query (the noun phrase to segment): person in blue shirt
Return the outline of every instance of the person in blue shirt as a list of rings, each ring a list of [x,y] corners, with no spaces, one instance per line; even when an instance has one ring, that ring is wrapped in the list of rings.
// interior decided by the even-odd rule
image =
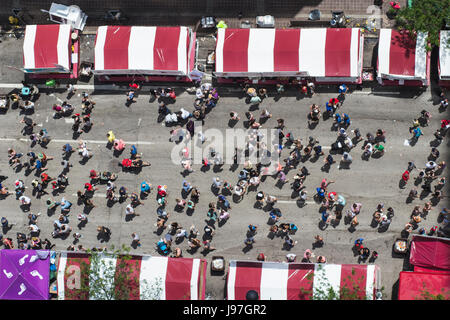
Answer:
[[[420,127],[417,127],[413,130],[414,138],[417,139],[422,135],[423,135],[422,131],[421,131]]]
[[[230,203],[226,198],[225,196],[221,195],[219,195],[218,198],[220,203],[222,203],[223,207],[227,210],[231,209]]]
[[[243,180],[247,179],[248,175],[248,171],[244,169],[242,170],[241,170],[238,176],[238,180]]]
[[[330,116],[334,113],[335,109],[333,105],[332,105],[328,102],[327,101],[325,105],[326,107],[326,111],[329,115]]]
[[[339,94],[345,95],[347,93],[348,89],[348,88],[345,84],[341,84],[339,87]]]
[[[279,218],[276,214],[271,211],[269,215],[269,224],[275,224],[279,219]]]
[[[351,123],[350,117],[347,115],[349,114],[343,113],[343,123],[345,126],[349,126]]]
[[[144,180],[141,184],[141,193],[146,194],[144,195],[148,195],[150,193],[151,189],[151,184],[150,184],[145,181]]]
[[[137,155],[137,149],[135,145],[132,145],[131,148],[130,153],[131,159],[134,159]]]
[[[183,180],[182,189],[185,191],[183,192],[189,193],[192,189],[192,187],[190,183],[185,180]]]
[[[69,157],[73,150],[72,146],[68,143],[62,146],[63,153],[62,154],[63,157]]]
[[[322,221],[325,223],[327,223],[328,219],[330,215],[325,209],[323,212],[322,210]]]
[[[359,238],[355,240],[354,245],[358,250],[363,244],[363,240],[365,239],[361,238]]]
[[[342,121],[342,119],[339,113],[336,113],[334,116],[334,125],[337,126],[341,125]]]
[[[63,213],[64,214],[69,212],[72,205],[72,203],[64,198],[63,196],[60,203],[61,213]]]
[[[42,173],[42,172],[47,170],[49,168],[43,168],[43,164],[42,164],[41,160],[37,159],[35,163],[35,165],[33,169],[36,169],[36,171],[38,174]]]
[[[322,150],[322,146],[320,145],[316,145],[313,149],[315,153],[315,157],[319,157],[320,155],[324,155],[324,152]]]
[[[319,187],[320,188],[316,188],[317,194],[317,195],[321,201],[325,196],[325,191],[324,189]]]
[[[253,235],[255,235],[257,231],[257,226],[255,226],[251,224],[249,225],[248,226],[249,232]]]
[[[281,217],[282,215],[281,211],[279,210],[281,209],[275,208],[271,210],[270,215],[273,215],[277,217]]]
[[[135,92],[132,90],[130,90],[127,94],[127,102],[130,103],[135,102],[136,100],[135,96]]]

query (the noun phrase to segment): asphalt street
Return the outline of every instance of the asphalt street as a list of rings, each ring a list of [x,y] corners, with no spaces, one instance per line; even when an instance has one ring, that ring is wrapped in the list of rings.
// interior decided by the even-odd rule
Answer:
[[[409,219],[413,205],[423,205],[430,197],[409,204],[405,202],[418,170],[413,171],[406,189],[399,189],[399,182],[409,160],[414,161],[418,168],[424,167],[430,151],[430,141],[434,140],[433,134],[447,114],[438,112],[437,107],[431,104],[429,91],[412,98],[404,94],[370,94],[356,92],[347,96],[341,111],[349,114],[353,122],[349,129],[359,128],[364,136],[368,132],[374,133],[379,128],[386,130],[386,153],[380,158],[370,158],[368,162],[361,159],[361,142],[350,152],[354,159],[349,169],[338,169],[340,154],[328,173],[322,172],[323,158],[314,163],[308,160],[303,164],[311,171],[305,182],[309,198],[305,207],[300,208],[291,196],[290,183],[297,170],[291,170],[288,175],[290,182],[279,188],[276,180],[268,176],[258,189],[279,198],[277,205],[283,215],[280,222],[293,222],[300,228],[293,237],[298,243],[290,251],[301,259],[305,250],[312,248],[313,238],[318,234],[324,238],[324,247],[314,249],[316,256],[325,255],[329,263],[359,263],[351,250],[354,240],[360,237],[364,238],[366,246],[380,254],[376,262],[381,268],[385,299],[391,299],[392,289],[404,264],[403,259],[392,257],[392,245]],[[83,234],[79,243],[85,247],[131,245],[131,232],[139,233],[142,245],[132,252],[156,255],[155,244],[163,236],[155,233],[157,203],[155,190],[135,211],[140,214],[131,221],[125,222],[125,207],[128,202],[106,206],[105,186],[101,185],[94,198],[95,208],[90,212],[87,225],[79,230],[77,216],[84,208],[77,205],[76,191],[82,189],[91,169],[118,172],[117,187],[124,186],[131,192],[138,192],[141,181],[149,181],[154,186],[167,184],[169,193],[167,210],[170,214],[168,224],[175,221],[187,229],[193,224],[202,231],[209,202],[217,199],[211,191],[212,178],[216,176],[235,184],[239,170],[231,171],[229,163],[224,165],[221,172],[202,172],[199,165],[194,165],[194,172],[183,178],[181,165],[172,163],[170,156],[175,144],[169,141],[169,127],[157,122],[157,102],[150,102],[150,96],[144,87],[136,102],[129,107],[125,106],[125,92],[103,94],[99,92],[91,95],[96,104],[92,117],[94,125],[91,131],[80,136],[93,151],[94,155],[85,165],[79,164],[80,156],[75,152],[69,160],[73,165],[68,174],[70,184],[64,193],[53,197],[59,201],[63,195],[74,204],[69,219],[73,231]],[[249,192],[240,203],[232,203],[231,218],[222,226],[217,228],[212,243],[216,250],[204,255],[200,250],[191,255],[187,251],[187,240],[178,245],[183,251],[184,257],[200,257],[211,261],[211,256],[220,255],[227,259],[255,260],[258,253],[263,252],[269,261],[284,261],[287,251],[282,250],[283,242],[280,238],[268,239],[268,212],[254,207],[256,192]],[[253,111],[256,115],[266,108],[274,115],[262,128],[274,128],[277,118],[284,118],[287,130],[306,141],[310,135],[317,138],[322,146],[330,146],[337,136],[337,132],[331,130],[332,120],[321,121],[315,129],[307,129],[307,114],[313,102],[321,106],[336,93],[321,93],[309,98],[299,98],[294,95],[284,96],[277,101],[271,96],[263,101],[257,110]],[[21,128],[19,110],[10,110],[0,117],[0,142],[2,153],[1,174],[9,176],[3,183],[13,191],[15,178],[23,179],[28,187],[26,194],[32,198],[31,212],[43,212],[38,221],[42,237],[51,239],[52,225],[60,212],[48,217],[45,202],[47,195],[38,200],[31,195],[31,183],[35,174],[24,176],[24,169],[16,174],[7,164],[7,148],[12,147],[18,152],[26,153],[30,149],[30,142],[20,132]],[[66,98],[66,93],[43,93],[37,102],[33,118],[40,128],[46,128],[53,139],[45,150],[38,145],[32,148],[56,159],[48,161],[48,174],[54,178],[61,172],[61,146],[71,140],[76,147],[77,141],[72,139],[71,123],[69,119],[54,119],[51,105]],[[362,203],[362,211],[356,231],[350,232],[343,219],[338,226],[329,225],[325,230],[318,229],[321,218],[318,205],[312,198],[323,177],[335,181],[328,189],[343,195],[347,202],[344,213],[354,201]],[[229,111],[237,111],[241,117],[235,128],[243,128],[244,113],[250,108],[238,94],[226,94],[206,117],[204,129],[215,128],[224,132],[228,127]],[[106,146],[106,133],[113,129],[116,137],[136,144],[144,159],[151,162],[151,167],[146,167],[138,174],[123,172],[117,163],[129,155],[129,142],[121,156],[116,157]],[[27,213],[22,212],[14,195],[1,200],[2,215],[15,225],[5,234],[15,239],[16,232],[28,233]],[[175,199],[179,198],[183,179],[198,187],[201,193],[200,200],[192,216],[174,211]],[[413,148],[404,142],[411,137],[408,131],[413,119],[425,108],[433,114],[429,127],[423,128],[424,134]],[[370,226],[376,206],[381,202],[395,210],[395,216],[388,230],[383,233]],[[223,299],[224,278],[207,274],[207,295],[213,299]],[[436,224],[437,216],[441,208],[448,205],[448,185],[444,190],[445,196],[420,225],[428,229]],[[194,94],[182,93],[170,107],[174,112],[182,108],[193,111]],[[259,226],[253,249],[244,251],[244,241],[249,223]],[[109,227],[112,233],[109,243],[99,243],[96,228],[101,225]],[[54,238],[55,250],[65,250],[74,240],[70,237],[65,240]],[[440,160],[447,159],[449,142],[447,137],[439,148],[441,153]],[[69,100],[79,113],[81,99],[78,92]],[[281,158],[286,158],[288,152],[284,150]]]

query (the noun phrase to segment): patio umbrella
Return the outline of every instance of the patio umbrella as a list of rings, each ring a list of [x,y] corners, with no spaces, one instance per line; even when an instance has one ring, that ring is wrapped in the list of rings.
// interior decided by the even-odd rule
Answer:
[[[0,299],[9,300],[49,300],[49,282],[50,260],[48,255],[37,254],[40,251],[30,250],[0,250]]]

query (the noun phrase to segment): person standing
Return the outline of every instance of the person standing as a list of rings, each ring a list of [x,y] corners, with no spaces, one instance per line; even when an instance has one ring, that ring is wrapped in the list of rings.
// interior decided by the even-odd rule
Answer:
[[[141,246],[140,239],[139,235],[137,233],[133,232],[131,235],[132,239],[132,247],[139,247]]]

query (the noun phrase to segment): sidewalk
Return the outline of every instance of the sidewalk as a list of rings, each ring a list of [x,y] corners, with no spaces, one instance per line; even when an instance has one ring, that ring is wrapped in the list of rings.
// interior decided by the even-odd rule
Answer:
[[[112,25],[117,23],[105,20],[106,10],[120,9],[128,20],[119,23],[126,25],[158,25],[162,26],[181,25],[192,27],[204,16],[212,15],[226,20],[229,27],[239,27],[239,24],[235,25],[239,14],[245,19],[254,23],[257,15],[274,15],[276,22],[276,27],[287,27],[290,20],[299,19],[307,19],[309,12],[314,9],[321,10],[322,20],[329,20],[332,10],[343,10],[347,16],[364,17],[377,13],[366,10],[371,6],[373,7],[373,0],[223,0],[219,1],[211,0],[186,0],[182,1],[172,0],[100,0],[96,1],[78,0],[77,5],[88,15],[87,26]],[[52,0],[36,0],[32,2],[23,0],[7,1],[4,6],[0,7],[0,19],[7,20],[12,8],[25,8],[27,13],[22,19],[28,24],[44,24],[49,23],[47,13],[42,13],[40,9],[49,10]],[[388,0],[384,0],[382,11],[383,16],[390,6]],[[402,7],[406,6],[406,0],[398,0]]]

